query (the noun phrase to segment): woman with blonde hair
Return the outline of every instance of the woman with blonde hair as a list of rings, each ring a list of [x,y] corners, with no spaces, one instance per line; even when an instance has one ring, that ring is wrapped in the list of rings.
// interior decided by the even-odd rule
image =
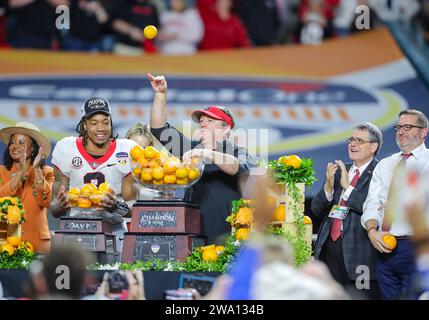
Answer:
[[[126,139],[129,139],[134,141],[142,147],[144,148],[148,146],[153,146],[160,151],[163,145],[151,134],[149,124],[136,123],[128,130],[125,136]],[[151,200],[159,195],[157,191],[149,189],[141,186],[139,195],[138,200]]]

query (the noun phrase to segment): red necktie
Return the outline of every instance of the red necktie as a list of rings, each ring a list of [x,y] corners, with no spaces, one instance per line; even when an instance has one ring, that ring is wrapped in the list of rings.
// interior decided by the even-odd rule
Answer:
[[[335,241],[339,238],[340,238],[342,232],[341,231],[342,221],[343,220],[334,218],[332,223],[330,232],[330,236],[333,241]],[[354,188],[360,176],[359,170],[357,169],[356,168],[355,173],[355,174],[350,184]],[[342,197],[339,204],[340,206],[344,206],[348,203]]]

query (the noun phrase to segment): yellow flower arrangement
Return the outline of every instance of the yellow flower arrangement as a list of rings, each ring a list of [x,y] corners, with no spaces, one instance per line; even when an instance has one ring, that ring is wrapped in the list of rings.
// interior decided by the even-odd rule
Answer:
[[[22,203],[20,199],[15,197],[0,197],[0,222],[5,222],[9,224],[19,224],[25,221],[25,211]]]

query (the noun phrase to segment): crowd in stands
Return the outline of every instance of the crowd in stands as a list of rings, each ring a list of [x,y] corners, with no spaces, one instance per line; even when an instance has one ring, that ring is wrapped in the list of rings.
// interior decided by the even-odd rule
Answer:
[[[429,1],[424,0],[231,0],[37,0],[0,0],[0,47],[99,52],[112,52],[125,55],[132,55],[155,52],[171,55],[192,54],[199,50],[222,49],[292,43],[317,44],[328,38],[346,36],[359,30],[355,22],[362,12],[355,9],[360,5],[366,5],[370,10],[370,29],[385,22],[404,21],[414,25],[420,31],[426,42],[429,42]],[[159,31],[158,37],[153,40],[144,39],[142,29],[148,25],[155,25]],[[63,20],[62,4],[69,8],[69,21]],[[57,27],[62,20],[64,26]]]

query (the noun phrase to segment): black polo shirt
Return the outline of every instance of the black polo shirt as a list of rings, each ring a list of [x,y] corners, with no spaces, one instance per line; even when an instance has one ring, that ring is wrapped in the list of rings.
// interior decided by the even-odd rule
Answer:
[[[186,191],[184,199],[199,205],[203,222],[203,231],[207,238],[209,244],[214,242],[218,236],[231,233],[231,225],[224,220],[231,214],[231,201],[241,199],[242,195],[240,188],[240,179],[246,178],[250,169],[254,164],[252,157],[247,153],[246,149],[239,147],[226,140],[216,146],[215,151],[233,155],[239,160],[239,168],[238,173],[232,176],[225,173],[216,165],[206,160],[204,171],[199,181]],[[202,149],[203,147],[200,141],[190,140],[185,137],[178,130],[167,123],[165,128],[151,129],[152,134],[175,156],[180,157],[187,151],[198,148]],[[179,143],[172,143],[173,139]]]

